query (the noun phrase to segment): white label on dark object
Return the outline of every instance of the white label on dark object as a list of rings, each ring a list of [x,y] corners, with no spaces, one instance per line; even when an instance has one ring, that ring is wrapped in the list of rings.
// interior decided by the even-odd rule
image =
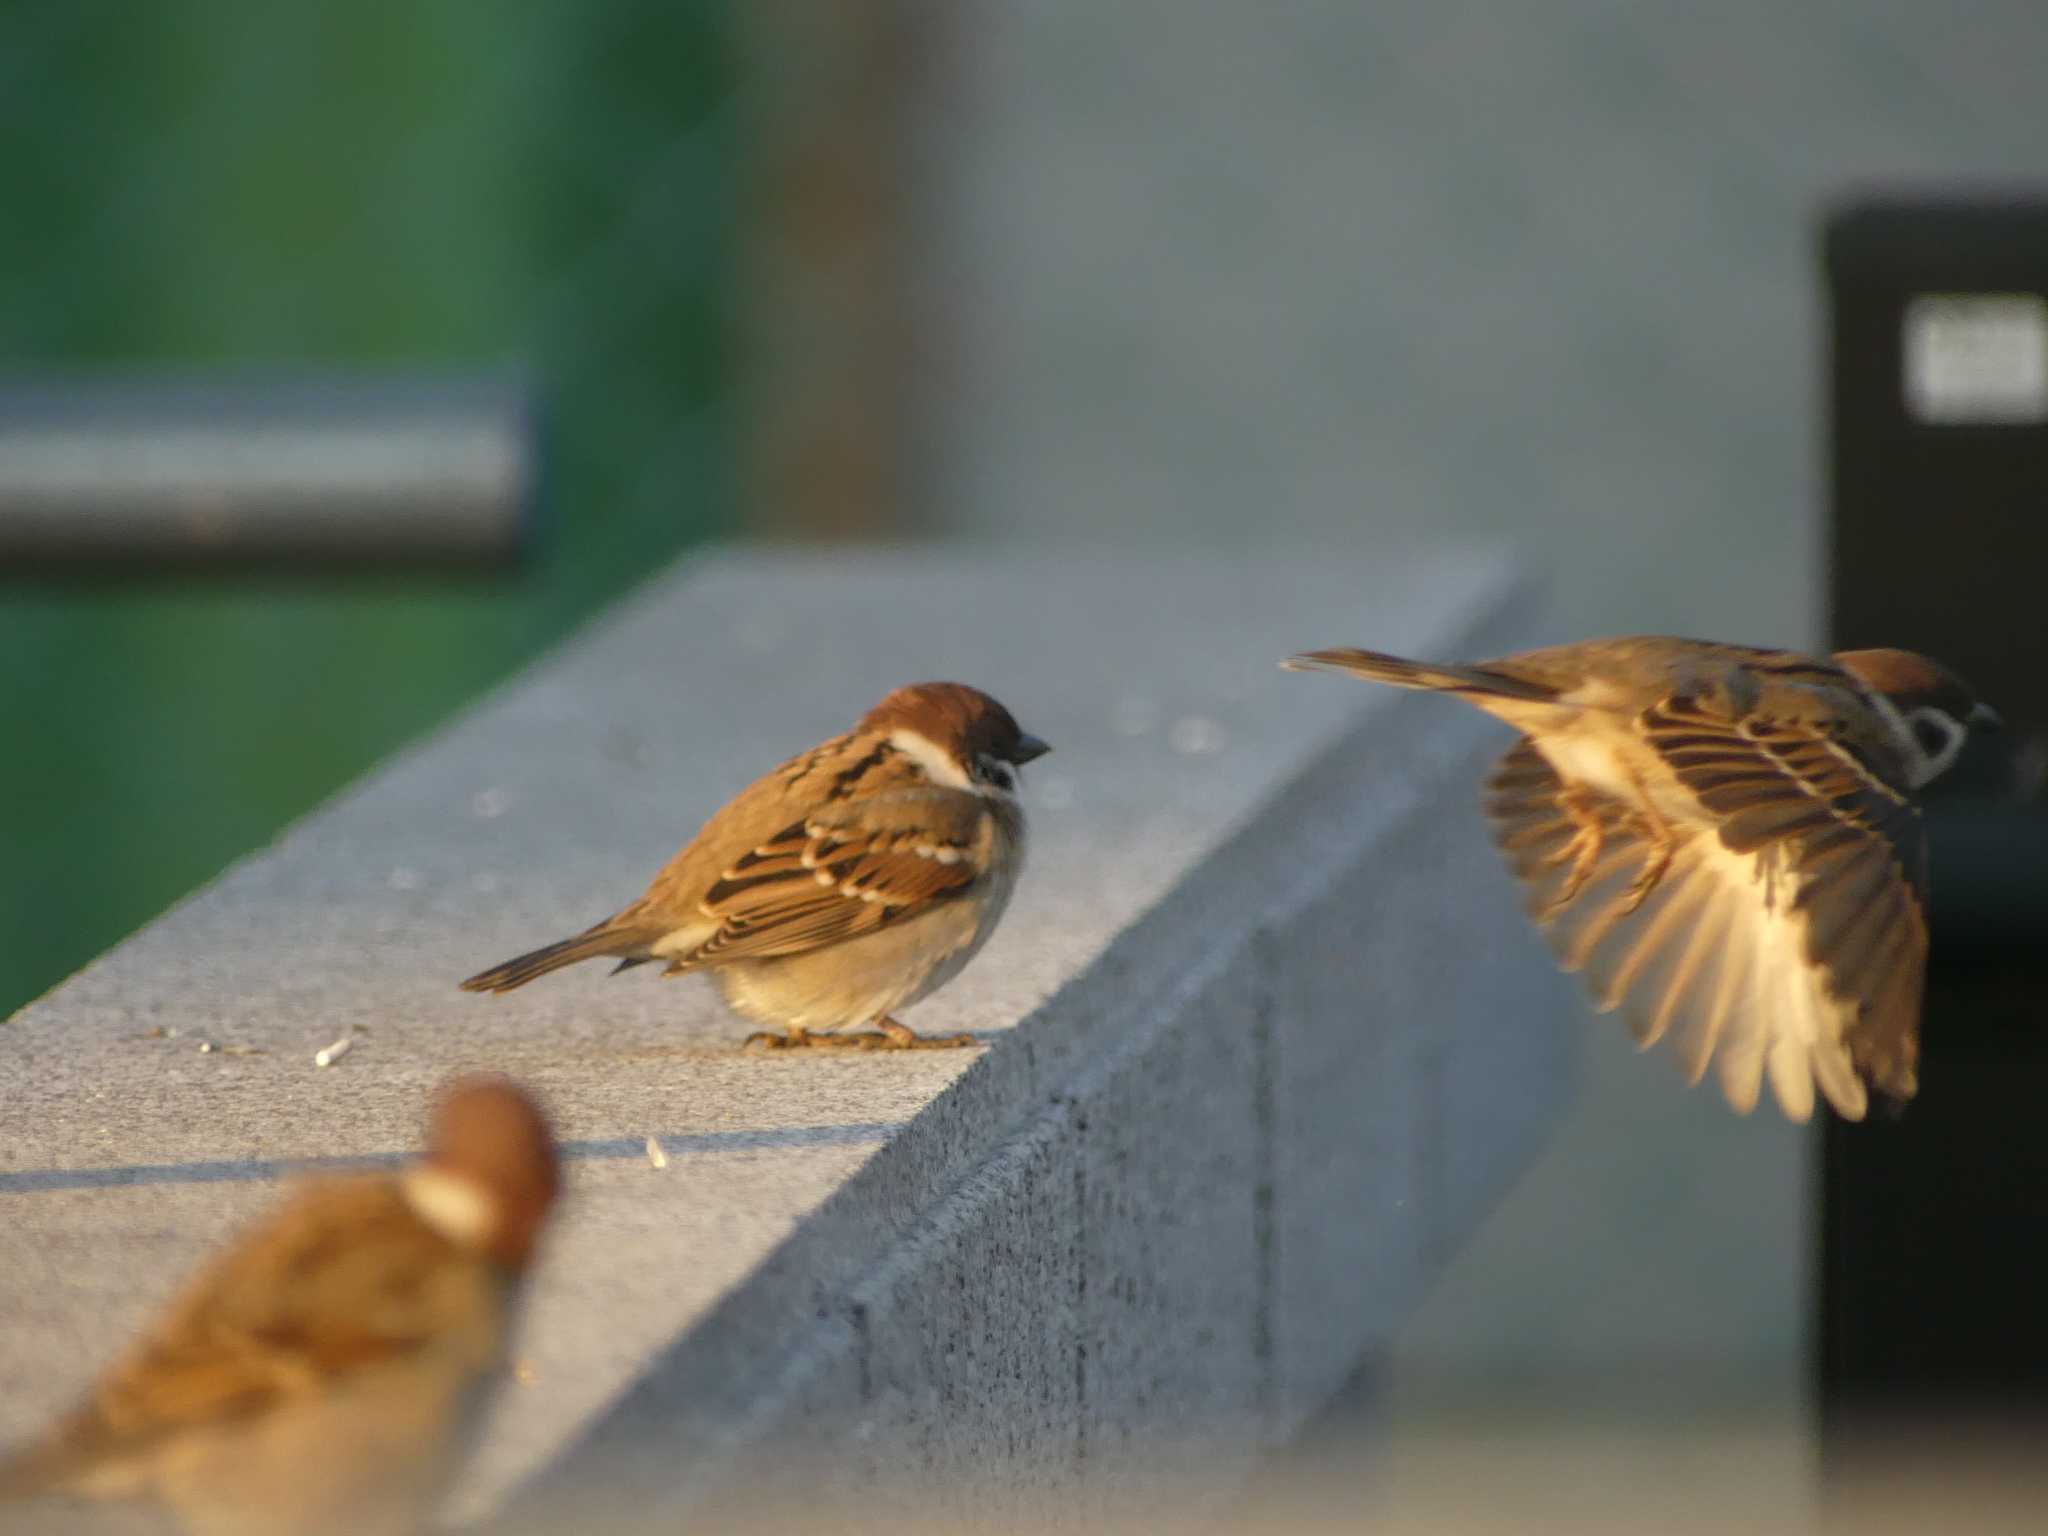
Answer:
[[[1935,425],[2024,424],[2048,421],[2048,300],[2039,294],[1927,294],[1910,300],[1904,314],[1904,392],[1907,409],[1915,420]]]

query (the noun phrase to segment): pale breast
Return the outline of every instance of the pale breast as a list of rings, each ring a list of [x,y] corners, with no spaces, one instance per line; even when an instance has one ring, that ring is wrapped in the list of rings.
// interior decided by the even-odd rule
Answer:
[[[732,962],[709,972],[728,1004],[749,1021],[768,1027],[795,1027],[818,1032],[869,1025],[884,1015],[911,1006],[957,975],[992,932],[1008,894],[1008,882],[991,882],[973,895],[943,904],[922,915],[822,949],[783,957]]]

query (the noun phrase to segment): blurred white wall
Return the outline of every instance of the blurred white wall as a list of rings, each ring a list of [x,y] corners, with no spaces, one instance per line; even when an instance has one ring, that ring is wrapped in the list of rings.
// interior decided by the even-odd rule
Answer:
[[[937,11],[919,167],[928,346],[923,510],[952,527],[1035,536],[1068,531],[1265,538],[1286,531],[1375,539],[1422,530],[1522,539],[1553,561],[1574,627],[1643,626],[1802,638],[1812,633],[1818,487],[1816,210],[1846,188],[1902,180],[2038,175],[2048,110],[2038,79],[2048,21],[2030,0],[1949,6],[1736,0],[1710,7],[1589,0],[1386,0],[1376,3],[967,1]]]
[[[937,39],[914,136],[922,346],[919,517],[957,532],[1020,538],[1401,542],[1432,536],[1513,540],[1554,580],[1559,637],[1639,628],[1798,644],[1818,640],[1822,305],[1815,236],[1823,207],[1859,186],[2038,174],[2048,136],[2048,12],[2031,0],[1948,6],[1732,0],[1712,7],[1591,0],[1396,0],[1323,4],[963,0],[927,13]],[[1584,1106],[1402,1343],[1395,1397],[1415,1411],[1474,1402],[1601,1414],[1767,1410],[1797,1429],[1805,1373],[1810,1143],[1767,1112],[1744,1123],[1588,1014],[1595,1040]],[[1373,642],[1369,612],[1351,634],[1303,640]]]

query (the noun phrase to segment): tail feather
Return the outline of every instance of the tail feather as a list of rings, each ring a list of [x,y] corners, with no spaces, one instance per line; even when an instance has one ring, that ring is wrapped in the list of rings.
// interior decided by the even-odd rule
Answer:
[[[623,969],[645,957],[636,955],[646,941],[646,935],[635,930],[615,928],[608,921],[574,936],[527,952],[477,974],[459,983],[463,991],[503,993],[555,970],[588,959],[606,956],[627,956],[619,968]]]
[[[1280,664],[1288,670],[1333,670],[1400,687],[1441,691],[1468,696],[1486,696],[1534,702],[1550,702],[1556,699],[1556,689],[1479,665],[1457,665],[1422,662],[1357,648],[1333,648],[1296,655]]]

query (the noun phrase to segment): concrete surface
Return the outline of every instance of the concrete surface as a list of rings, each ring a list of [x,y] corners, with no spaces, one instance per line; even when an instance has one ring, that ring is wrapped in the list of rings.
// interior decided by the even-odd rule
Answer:
[[[637,1517],[830,1487],[962,1522],[1111,1511],[1168,1477],[1186,1494],[1233,1487],[1393,1330],[1533,1149],[1568,1090],[1580,1017],[1487,850],[1474,795],[1499,730],[1441,702],[1275,671],[1287,651],[1347,637],[1431,654],[1496,650],[1530,640],[1530,605],[1499,562],[1475,556],[1352,561],[890,553],[712,556],[664,576],[512,686],[363,782],[0,1028],[10,1068],[0,1089],[0,1439],[24,1433],[67,1401],[210,1244],[269,1203],[283,1174],[416,1147],[423,1098],[451,1070],[492,1065],[537,1087],[570,1154],[569,1200],[543,1259],[520,1349],[528,1384],[509,1391],[461,1502],[475,1512],[538,1473],[512,1511],[521,1527],[562,1528],[598,1486]],[[920,1029],[988,1031],[987,1052],[849,1058],[753,1056],[707,986],[579,968],[500,1000],[457,993],[458,977],[618,906],[718,803],[773,760],[843,726],[889,685],[946,674],[987,686],[1057,750],[1027,774],[1033,860],[1004,929],[963,977],[910,1016]],[[313,1052],[345,1036],[353,1051],[323,1071]]]

